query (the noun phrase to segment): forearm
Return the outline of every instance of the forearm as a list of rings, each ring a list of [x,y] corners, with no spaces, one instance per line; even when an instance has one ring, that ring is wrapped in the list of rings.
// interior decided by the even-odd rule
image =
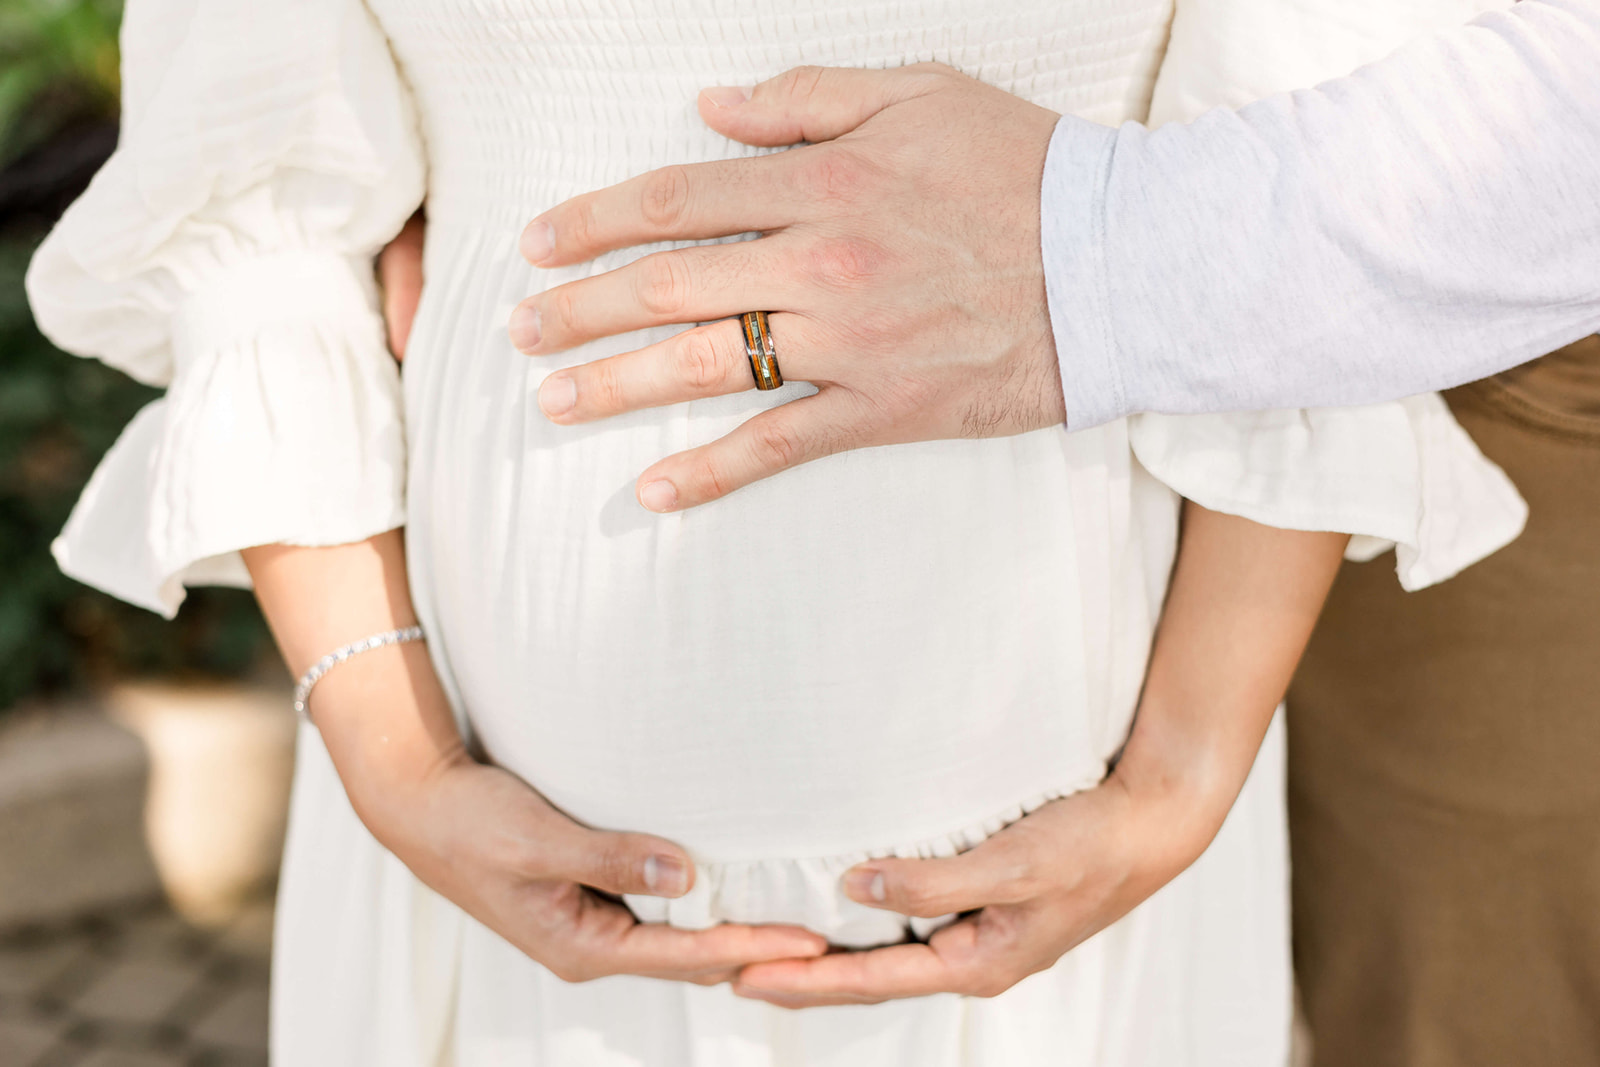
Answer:
[[[461,738],[423,642],[412,642],[370,650],[340,664],[316,684],[308,706],[352,801],[370,828],[377,805],[421,783],[464,756]],[[292,674],[297,677],[319,658],[336,648],[372,634],[416,623],[407,585],[402,530],[393,530],[354,544],[316,548],[270,545],[246,549],[242,554],[267,619]]]
[[[1185,508],[1180,552],[1156,638],[1134,728],[1112,778],[1133,791],[1175,802],[1161,807],[1170,817],[1166,834],[1185,865],[1209,842],[1242,787],[1272,716],[1283,697],[1339,565],[1347,538],[1342,534],[1280,530],[1188,503]]]
[[[1153,131],[1131,124],[1114,131],[1068,118],[1058,128],[1047,160],[1042,192],[1043,244],[1052,320],[1070,427],[1082,428],[1138,411],[1179,413],[1371,403],[1454,385],[1506,369],[1600,329],[1600,200],[1592,192],[1600,158],[1600,5],[1593,0],[1526,0],[1510,12],[1418,41],[1346,77]]]

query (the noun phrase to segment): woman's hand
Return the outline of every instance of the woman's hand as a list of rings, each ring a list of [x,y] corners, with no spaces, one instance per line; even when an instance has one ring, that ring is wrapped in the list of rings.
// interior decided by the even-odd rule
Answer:
[[[459,750],[407,789],[386,788],[369,797],[358,786],[351,796],[369,830],[423,881],[565,981],[582,981],[614,974],[633,974],[705,984],[726,982],[751,961],[814,956],[826,950],[823,938],[797,928],[724,925],[704,931],[685,931],[662,925],[640,924],[624,906],[598,893],[679,896],[691,886],[694,870],[677,846],[649,835],[599,832],[585,828],[558,812],[525,783],[501,768],[480,764]]]
[[[999,994],[1031,974],[1049,968],[1068,951],[1129,912],[1198,858],[1218,830],[1240,783],[1226,783],[1204,796],[1191,781],[1136,782],[1114,771],[1099,787],[1049,803],[961,856],[940,860],[877,860],[847,873],[846,894],[864,904],[922,918],[976,912],[934,933],[926,944],[910,943],[872,951],[834,954],[817,960],[759,964],[746,968],[734,987],[739,994],[787,1007],[858,1003],[947,992],[986,997]]]
[[[1182,543],[1132,732],[1116,767],[1100,786],[1043,806],[968,852],[944,860],[874,860],[845,873],[845,893],[861,903],[919,917],[974,911],[920,944],[749,966],[734,985],[738,993],[788,1007],[871,1002],[947,991],[989,997],[1054,964],[1064,953],[1121,917],[1192,863],[1214,837],[1243,785],[1274,710],[1280,702],[1336,571],[1347,537],[1341,534],[1278,530],[1191,504],[1185,507]]]
[[[693,863],[682,847],[652,835],[593,831],[564,816],[513,774],[470,759],[424,644],[406,643],[371,650],[343,662],[318,682],[309,699],[310,711],[354,810],[374,836],[428,885],[559,976],[574,981],[627,973],[708,984],[725,981],[750,962],[819,955],[827,946],[820,936],[794,927],[725,925],[700,932],[638,923],[625,907],[601,894],[682,895],[694,882]],[[260,600],[292,673],[297,676],[322,655],[352,640],[415,622],[406,581],[402,535],[397,529],[356,544],[317,548],[272,545],[246,549],[243,554]]]

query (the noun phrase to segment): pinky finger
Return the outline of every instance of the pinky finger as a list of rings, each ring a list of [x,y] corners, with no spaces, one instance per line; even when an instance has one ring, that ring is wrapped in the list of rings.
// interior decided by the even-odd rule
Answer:
[[[842,389],[825,387],[822,392],[777,406],[754,416],[715,442],[668,457],[647,470],[638,480],[638,500],[648,511],[671,512],[703,504],[786,469],[849,448],[856,433],[852,426],[850,394]]]

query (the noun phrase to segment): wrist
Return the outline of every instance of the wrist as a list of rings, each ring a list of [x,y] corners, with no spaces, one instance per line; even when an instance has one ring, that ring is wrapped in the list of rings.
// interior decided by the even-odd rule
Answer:
[[[1154,822],[1166,847],[1158,852],[1164,859],[1185,867],[1202,853],[1220,828],[1248,774],[1252,761],[1240,758],[1238,745],[1223,731],[1186,729],[1155,711],[1148,700],[1140,708],[1134,731],[1110,777],[1128,793],[1137,810]]]
[[[379,827],[403,818],[441,776],[462,762],[471,762],[423,643],[410,643],[377,648],[340,664],[319,681],[309,700],[311,720],[317,727],[354,808],[380,839]]]

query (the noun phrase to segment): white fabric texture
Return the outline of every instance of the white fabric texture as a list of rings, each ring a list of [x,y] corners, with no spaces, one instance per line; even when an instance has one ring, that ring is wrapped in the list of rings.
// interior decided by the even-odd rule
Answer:
[[[623,264],[649,248],[541,273],[515,254],[521,225],[558,200],[667,163],[755,154],[704,129],[693,110],[699,86],[756,81],[802,62],[876,67],[937,58],[1042,104],[1103,124],[1145,116],[1172,15],[1167,0],[870,5],[752,0],[734,11],[705,0],[620,0],[599,11],[579,0],[372,0],[276,0],[275,4],[131,0],[125,41],[130,131],[116,157],[39,253],[29,288],[44,327],[66,345],[170,386],[167,398],[137,418],[86,492],[59,551],[67,569],[132,600],[170,609],[183,582],[214,574],[244,544],[351,540],[406,521],[413,596],[462,722],[489,753],[584,823],[671,836],[696,856],[698,887],[682,901],[629,900],[642,917],[696,927],[723,920],[802,922],[849,946],[882,944],[929,928],[844,899],[837,875],[866,855],[952,855],[1055,797],[1094,785],[1127,733],[1176,545],[1179,494],[1261,521],[1399,542],[1408,586],[1442,578],[1515,534],[1521,501],[1432,399],[1366,410],[1114,421],[1092,430],[860,450],[815,462],[683,515],[651,516],[632,502],[632,481],[647,464],[811,390],[805,383],[634,414],[576,429],[540,417],[533,397],[545,373],[671,335],[654,329],[531,361],[511,349],[504,329],[511,305],[534,290]],[[789,1013],[714,990],[628,977],[567,986],[428,890],[369,836],[352,811],[314,728],[302,728],[276,935],[272,1025],[274,1061],[296,1067],[533,1065],[537,1067],[947,1067],[1280,1065],[1286,1055],[1289,995],[1281,730],[1275,727],[1227,824],[1202,860],[1130,915],[1007,994]],[[427,144],[427,283],[408,349],[402,398],[383,350],[364,260],[420,198],[421,144]]]
[[[1051,313],[1071,429],[1088,428],[1134,412],[1190,413],[1367,403],[1457,385],[1522,363],[1600,329],[1600,208],[1593,177],[1600,163],[1600,0],[1528,0],[1384,53],[1416,29],[1448,24],[1483,4],[1414,0],[1405,3],[1254,0],[1182,0],[1172,42],[1190,64],[1166,98],[1174,104],[1241,104],[1262,90],[1286,92],[1153,130],[1134,122],[1112,129],[1068,115],[1058,124],[1048,152],[1042,190],[1042,242]]]
[[[348,3],[295,5],[293,25],[272,4],[129,3],[121,38],[126,57],[123,121],[118,151],[41,247],[29,269],[27,289],[40,327],[60,348],[99,358],[139,380],[169,389],[134,420],[103,461],[53,549],[65,572],[170,618],[182,600],[184,583],[249,584],[236,549],[276,541],[312,545],[348,542],[403,524],[404,447],[397,376],[376,311],[371,259],[422,200],[423,163],[414,114],[379,31],[364,7]]]

